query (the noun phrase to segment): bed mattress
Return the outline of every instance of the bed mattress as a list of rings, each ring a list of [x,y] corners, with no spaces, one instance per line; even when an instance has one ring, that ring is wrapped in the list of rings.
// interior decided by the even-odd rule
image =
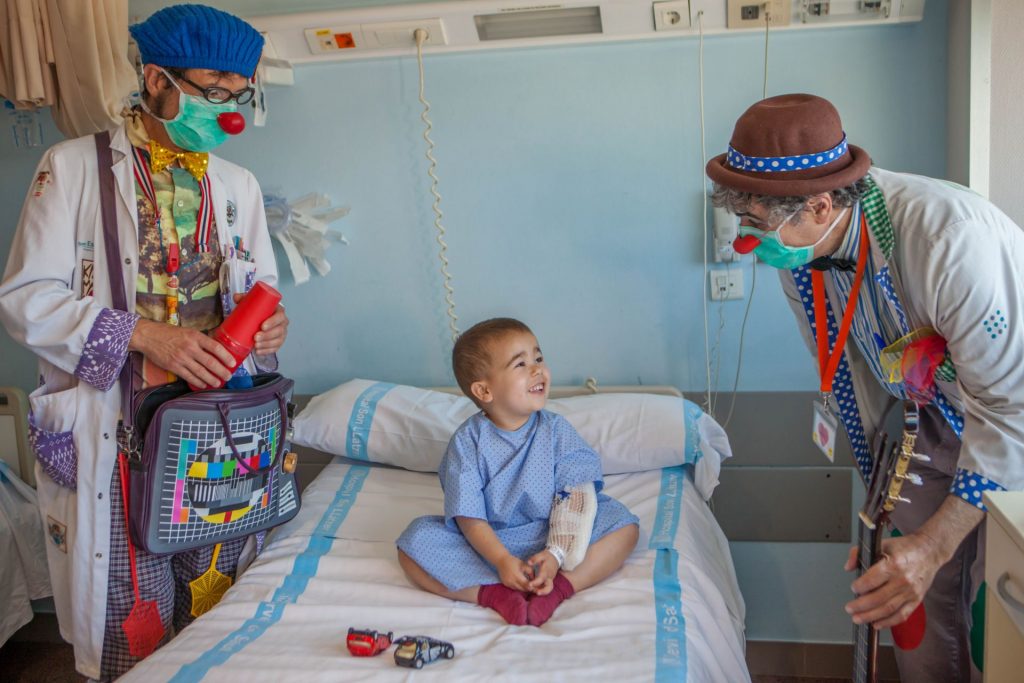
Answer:
[[[274,533],[263,551],[218,605],[122,678],[126,681],[398,681],[402,680],[575,681],[750,681],[744,658],[744,608],[725,537],[683,466],[605,477],[605,492],[627,505],[641,520],[640,541],[624,567],[610,578],[566,601],[542,628],[508,625],[492,610],[435,596],[414,588],[403,575],[396,558],[395,540],[414,516],[443,513],[443,496],[436,474],[340,462],[331,463],[304,492],[301,514]],[[456,655],[415,671],[394,665],[393,648],[375,657],[350,656],[345,643],[348,627],[431,637],[453,643]]]

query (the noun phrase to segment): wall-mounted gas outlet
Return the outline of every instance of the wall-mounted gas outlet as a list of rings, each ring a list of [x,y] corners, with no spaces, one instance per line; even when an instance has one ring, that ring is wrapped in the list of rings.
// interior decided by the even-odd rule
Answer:
[[[314,54],[328,54],[363,46],[362,34],[359,25],[343,26],[306,29],[304,33],[310,50]]]
[[[689,0],[669,0],[653,3],[654,26],[656,31],[686,30],[691,27]]]
[[[448,41],[442,19],[437,18],[410,21],[402,21],[305,29],[305,35],[307,43],[312,54],[317,55],[329,54],[347,50],[356,50],[405,47],[416,47],[415,31],[421,28],[427,30],[427,37],[423,44],[430,46],[446,45]]]
[[[792,18],[793,6],[791,0],[728,0],[727,9],[727,27],[731,29],[742,28],[763,28],[767,22],[772,27],[790,25]]]

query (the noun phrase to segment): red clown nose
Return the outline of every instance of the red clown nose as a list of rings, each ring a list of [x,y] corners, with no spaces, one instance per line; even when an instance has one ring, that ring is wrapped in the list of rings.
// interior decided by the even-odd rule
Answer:
[[[747,254],[753,251],[761,244],[761,240],[754,235],[744,235],[736,238],[733,243],[733,247],[736,252],[740,254]]]
[[[230,135],[236,135],[242,132],[245,127],[245,121],[243,116],[237,112],[222,112],[217,118],[218,123],[223,130]]]

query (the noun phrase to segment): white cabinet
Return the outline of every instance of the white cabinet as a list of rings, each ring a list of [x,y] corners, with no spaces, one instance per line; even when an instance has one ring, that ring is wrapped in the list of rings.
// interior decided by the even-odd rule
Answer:
[[[986,529],[986,552],[985,579],[987,584],[984,659],[984,680],[988,683],[1005,683],[1024,680],[1024,492],[992,492],[985,495],[989,512]]]

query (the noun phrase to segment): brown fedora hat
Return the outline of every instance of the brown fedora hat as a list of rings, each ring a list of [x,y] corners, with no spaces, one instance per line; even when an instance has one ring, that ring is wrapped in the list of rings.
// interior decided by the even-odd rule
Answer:
[[[809,94],[788,94],[765,99],[754,104],[737,120],[727,152],[711,159],[706,166],[707,175],[714,181],[729,188],[758,195],[779,196],[805,196],[827,192],[847,186],[866,175],[871,164],[870,156],[862,149],[847,143],[838,112],[828,100]]]

